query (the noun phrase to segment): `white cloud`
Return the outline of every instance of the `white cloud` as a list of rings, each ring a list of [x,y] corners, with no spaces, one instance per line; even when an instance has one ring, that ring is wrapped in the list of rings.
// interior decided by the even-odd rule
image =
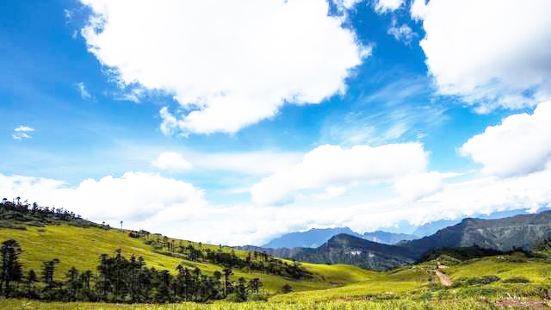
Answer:
[[[161,132],[166,135],[171,135],[178,126],[178,121],[176,117],[169,112],[167,107],[163,107],[160,111],[160,116],[162,120],[160,127]]]
[[[411,4],[410,11],[411,17],[415,20],[420,20],[424,19],[426,13],[427,3],[426,5],[426,0],[413,0]]]
[[[152,165],[157,168],[162,170],[166,170],[174,172],[179,172],[188,170],[192,168],[192,164],[184,158],[181,154],[174,152],[162,152],[152,163]]]
[[[86,86],[83,82],[78,82],[77,84],[76,82],[76,87],[82,99],[87,100],[92,98],[92,97]]]
[[[217,171],[227,171],[241,174],[256,175],[267,175],[288,167],[299,162],[302,154],[290,152],[280,152],[258,151],[256,152],[226,153],[201,153],[187,152],[186,156],[197,169]]]
[[[383,13],[397,10],[398,9],[403,5],[404,1],[405,0],[377,0],[377,1],[375,5],[375,10],[380,13]]]
[[[321,130],[320,142],[326,144],[354,145],[361,144],[368,144],[373,146],[406,141],[414,141],[422,139],[424,132],[432,131],[446,120],[445,107],[438,104],[425,104],[421,105],[411,104],[403,104],[414,100],[414,96],[425,95],[430,96],[431,90],[429,81],[422,79],[403,78],[397,80],[374,93],[361,99],[363,104],[369,104],[373,107],[368,113],[355,111],[340,115],[335,113],[325,121]]]
[[[514,109],[534,105],[551,95],[551,20],[548,15],[551,10],[551,2],[546,0],[513,1],[491,0],[484,1],[472,0],[432,0],[425,4],[423,0],[416,0],[411,7],[413,17],[422,20],[426,35],[420,44],[426,56],[426,62],[441,94],[461,96],[466,102],[476,105],[476,111],[483,113],[499,107]]]
[[[117,226],[120,220],[124,220],[126,228],[144,229],[186,239],[213,243],[234,244],[261,244],[276,235],[287,232],[314,228],[348,226],[358,231],[367,231],[394,226],[401,222],[420,224],[433,220],[530,207],[534,211],[543,206],[551,204],[551,168],[524,176],[504,179],[492,177],[484,177],[471,180],[439,185],[439,189],[431,194],[426,193],[416,201],[405,201],[401,198],[384,198],[369,202],[365,202],[369,195],[362,189],[355,202],[343,200],[344,189],[340,187],[327,187],[322,195],[312,196],[310,200],[287,206],[275,207],[245,204],[225,205],[211,205],[207,203],[201,190],[186,182],[145,173],[127,173],[120,177],[105,177],[97,180],[88,179],[75,186],[69,186],[60,181],[42,178],[18,176],[7,176],[0,173],[0,187],[3,197],[11,198],[19,196],[44,205],[67,208],[95,221],[104,221]],[[418,182],[426,180],[423,175]]]
[[[35,130],[35,129],[28,126],[22,125],[14,129],[15,132],[34,132]]]
[[[357,66],[370,51],[359,44],[353,31],[343,27],[343,16],[328,16],[328,3],[324,0],[217,1],[210,0],[180,1],[129,0],[123,1],[81,0],[95,12],[82,32],[91,52],[106,66],[112,68],[122,85],[133,85],[137,83],[149,90],[160,90],[174,95],[181,107],[171,114],[166,108],[161,111],[163,118],[162,131],[166,133],[176,130],[199,133],[224,132],[235,132],[244,127],[275,115],[280,107],[286,103],[303,104],[316,104],[331,96],[345,91],[345,81],[351,69]]]
[[[408,201],[414,201],[434,193],[442,188],[445,175],[437,172],[426,172],[428,173],[423,173],[408,175],[405,176],[396,181],[394,185],[400,196]]]
[[[116,223],[120,220],[130,223],[139,224],[147,218],[164,210],[172,208],[180,208],[184,213],[186,208],[206,205],[202,191],[185,182],[163,177],[153,174],[129,172],[118,178],[109,175],[98,180],[86,179],[77,186],[71,187],[58,180],[21,176],[7,176],[0,174],[0,187],[5,196],[18,196],[46,205],[66,208],[93,220]]]
[[[146,229],[152,232],[159,232],[176,237],[205,242],[231,244],[243,244],[263,241],[271,235],[292,227],[303,221],[307,217],[296,218],[290,213],[281,209],[268,207],[257,207],[249,205],[219,206],[212,206],[205,201],[203,192],[189,183],[153,174],[129,172],[120,177],[104,177],[98,180],[88,179],[75,186],[70,186],[58,180],[23,176],[7,176],[0,173],[0,187],[3,197],[15,197],[19,196],[32,202],[36,201],[41,205],[65,208],[97,222],[105,221],[117,227],[120,220],[124,221],[124,226],[133,229]],[[273,226],[274,221],[281,223],[281,227]]]
[[[22,125],[14,129],[12,135],[11,135],[14,140],[18,140],[29,139],[33,137],[29,134],[35,131],[35,129],[28,126]]]
[[[251,188],[252,201],[259,204],[270,204],[283,202],[293,199],[295,195],[303,191],[320,189],[329,186],[339,186],[348,185],[354,182],[387,182],[407,174],[423,172],[427,163],[427,155],[420,144],[414,143],[407,144],[392,144],[375,147],[360,145],[345,149],[339,146],[327,145],[320,146],[305,154],[301,162],[295,165],[277,172],[263,179]]]
[[[332,1],[337,7],[340,11],[350,10],[351,9],[356,5],[362,1],[363,0],[332,0]]]
[[[387,33],[391,35],[398,41],[404,42],[406,44],[410,44],[411,42],[417,35],[407,24],[398,25],[397,20],[393,18],[391,26],[387,31]]]
[[[484,132],[469,139],[460,149],[461,154],[471,157],[473,161],[483,166],[483,172],[488,174],[502,176],[521,175],[545,169],[551,160],[551,101],[539,104],[532,114],[516,114],[505,118],[500,125],[488,127]]]
[[[542,207],[551,205],[551,190],[548,185],[551,181],[551,168],[522,176],[512,177],[504,179],[493,177],[483,177],[448,185],[438,192],[418,202],[413,208],[420,210],[426,209],[423,221],[432,220],[446,217],[450,218],[479,213],[488,214],[497,211],[519,209],[529,209],[536,211]]]

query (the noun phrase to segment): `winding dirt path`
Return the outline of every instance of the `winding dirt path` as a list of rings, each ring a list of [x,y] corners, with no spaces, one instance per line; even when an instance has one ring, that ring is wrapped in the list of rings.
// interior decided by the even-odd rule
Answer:
[[[450,287],[453,285],[453,281],[445,274],[440,271],[441,270],[435,270],[435,273],[439,280],[442,285],[446,287]]]

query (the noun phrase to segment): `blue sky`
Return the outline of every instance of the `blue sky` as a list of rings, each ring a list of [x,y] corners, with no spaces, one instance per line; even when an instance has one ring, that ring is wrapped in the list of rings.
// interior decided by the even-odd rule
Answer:
[[[490,4],[472,10],[472,0],[458,5],[445,0],[415,1],[386,0],[330,2],[314,0],[300,4],[275,0],[254,4],[228,3],[225,9],[210,1],[199,4],[176,5],[146,0],[129,9],[130,3],[106,4],[100,1],[3,1],[0,5],[0,171],[2,195],[16,195],[76,210],[93,219],[117,222],[121,218],[131,225],[213,242],[256,243],[286,231],[346,225],[362,230],[390,227],[408,219],[417,224],[436,219],[522,207],[532,208],[547,205],[548,191],[526,194],[517,202],[515,188],[529,189],[533,178],[546,178],[550,151],[541,145],[551,141],[538,119],[548,116],[543,108],[549,93],[550,31],[543,30],[549,22],[533,14],[549,4],[541,1],[504,5],[502,17],[492,13]],[[447,199],[480,182],[496,190],[496,200],[465,201],[449,208]],[[223,236],[199,231],[200,224],[224,227],[240,215],[252,224]],[[501,19],[512,17],[525,11],[533,20],[521,20],[519,30],[511,35]],[[105,188],[117,188],[130,198],[118,203]],[[104,208],[98,208],[82,200],[104,194]],[[473,20],[471,26],[446,16],[451,12]],[[354,218],[361,213],[378,214],[361,222]],[[286,218],[292,213],[305,214],[302,220]],[[283,223],[266,229],[272,219]],[[480,34],[469,34],[470,27],[478,27]],[[516,196],[504,202],[503,193]],[[494,135],[485,129],[497,125]],[[519,137],[519,141],[509,141],[506,136]],[[525,151],[515,154],[522,144]],[[519,164],[530,160],[534,165]]]

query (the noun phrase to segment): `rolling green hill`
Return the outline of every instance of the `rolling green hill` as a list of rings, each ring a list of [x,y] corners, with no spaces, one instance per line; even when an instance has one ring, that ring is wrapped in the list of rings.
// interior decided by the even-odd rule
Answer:
[[[537,246],[541,250],[537,255],[529,256],[521,252],[513,252],[509,254],[489,253],[482,255],[471,255],[474,250],[458,249],[435,252],[422,263],[409,265],[386,271],[373,271],[349,265],[301,263],[301,267],[308,276],[295,279],[289,276],[244,268],[233,269],[232,280],[260,278],[270,299],[266,302],[249,302],[236,304],[223,300],[207,304],[182,303],[177,305],[121,305],[90,303],[48,303],[19,299],[0,299],[0,309],[94,309],[98,307],[105,309],[125,308],[132,309],[358,309],[494,309],[502,303],[506,305],[521,306],[521,302],[545,307],[551,297],[551,261],[547,242]],[[71,267],[95,272],[101,254],[112,254],[119,248],[125,256],[142,256],[149,267],[174,273],[177,265],[200,269],[203,273],[211,275],[216,271],[222,271],[224,266],[205,259],[190,260],[173,248],[191,246],[202,251],[215,251],[234,254],[243,260],[252,255],[249,251],[170,238],[161,235],[110,228],[82,220],[41,218],[37,216],[22,218],[11,212],[0,215],[0,241],[16,239],[23,249],[20,259],[26,272],[31,268],[40,271],[43,262],[57,258],[60,262],[56,275],[60,281]],[[364,240],[358,246],[356,238],[341,236],[332,241],[335,249],[352,249],[365,245]],[[371,250],[402,250],[391,246],[368,243]],[[288,283],[292,288],[292,293],[282,293],[282,287]],[[293,265],[291,261],[279,260],[280,264]],[[443,277],[450,282],[444,286]]]
[[[21,260],[25,269],[32,268],[38,271],[42,262],[56,258],[60,260],[58,276],[62,277],[67,270],[73,266],[80,270],[95,270],[100,255],[104,253],[112,254],[116,249],[121,249],[123,254],[129,256],[133,254],[144,258],[148,266],[173,272],[178,264],[183,264],[190,267],[198,267],[203,271],[209,273],[222,270],[222,266],[201,262],[197,262],[186,260],[157,251],[143,239],[129,238],[129,231],[123,231],[116,229],[107,229],[95,227],[81,227],[64,224],[54,224],[41,227],[27,226],[23,229],[0,228],[0,241],[15,239],[20,243],[23,250]],[[272,293],[278,292],[284,284],[289,283],[296,291],[328,288],[337,285],[344,285],[362,280],[370,272],[357,267],[342,265],[326,265],[304,264],[305,268],[313,273],[313,278],[306,280],[294,280],[269,274],[239,270],[234,270],[234,278],[243,277],[247,279],[260,278],[268,291]],[[202,244],[186,241],[182,241],[186,244],[193,244],[197,247],[212,248],[218,248],[218,246]],[[237,255],[245,255],[245,251],[237,251]],[[230,247],[225,247],[224,251],[231,251]]]

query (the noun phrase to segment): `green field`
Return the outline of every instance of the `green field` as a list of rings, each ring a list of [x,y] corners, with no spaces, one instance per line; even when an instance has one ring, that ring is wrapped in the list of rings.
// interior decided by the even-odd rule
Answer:
[[[114,229],[107,230],[94,227],[85,228],[67,225],[49,225],[45,227],[27,226],[25,230],[0,228],[0,241],[15,239],[20,243],[23,250],[21,260],[25,269],[32,268],[39,272],[42,262],[56,258],[60,260],[58,276],[61,277],[72,265],[80,270],[95,270],[100,254],[105,253],[112,254],[117,249],[121,249],[123,253],[128,256],[132,254],[144,257],[148,266],[173,272],[179,263],[191,267],[199,267],[203,272],[210,273],[223,268],[220,266],[206,263],[187,261],[161,253],[156,252],[141,239],[130,238],[127,232]],[[261,279],[266,290],[270,293],[277,293],[283,285],[288,283],[297,291],[329,288],[362,281],[374,273],[357,267],[344,265],[327,265],[303,264],[304,267],[315,275],[313,279],[297,281],[267,274],[234,270],[234,278],[242,277],[249,279],[257,277]],[[201,245],[205,247],[217,248],[217,246],[209,245]]]
[[[209,304],[195,304],[191,303],[162,305],[121,305],[90,303],[44,303],[36,301],[9,299],[0,299],[0,309],[113,309],[121,307],[127,309],[494,309],[501,303],[510,300],[513,306],[534,305],[545,307],[551,291],[551,260],[545,257],[530,258],[520,255],[479,258],[463,262],[456,262],[443,258],[440,262],[442,270],[456,285],[446,288],[440,284],[434,273],[438,262],[432,261],[384,272],[371,271],[348,265],[301,264],[314,275],[310,280],[293,280],[277,276],[243,270],[234,270],[233,277],[260,278],[270,298],[268,302],[231,303],[220,301]],[[24,249],[21,258],[25,271],[32,267],[39,272],[42,261],[57,258],[61,261],[57,275],[60,279],[72,265],[83,271],[87,269],[94,271],[101,253],[111,253],[120,248],[125,255],[143,256],[148,266],[173,271],[178,264],[196,267],[207,273],[222,270],[221,266],[199,262],[187,261],[156,251],[142,239],[129,238],[127,231],[94,227],[85,228],[67,225],[50,225],[43,227],[28,226],[24,229],[0,228],[0,241],[16,239]],[[287,282],[293,287],[294,292],[286,294],[279,293],[281,288]],[[478,283],[479,278],[494,276],[500,279],[491,283]],[[238,255],[246,255],[245,251],[237,251]],[[206,247],[219,248],[213,245],[200,245]],[[523,283],[517,283],[519,278],[523,278]]]
[[[264,310],[311,310],[315,309],[334,310],[393,310],[397,309],[404,310],[424,310],[428,309],[439,310],[459,309],[464,310],[492,310],[502,308],[498,302],[473,298],[461,299],[435,300],[424,300],[401,299],[382,301],[329,301],[325,302],[299,301],[286,303],[278,302],[250,302],[240,303],[218,302],[210,304],[198,304],[190,303],[159,305],[132,305],[96,303],[48,303],[24,300],[0,300],[0,307],[4,309],[63,310],[67,309],[104,310],[122,309],[127,310],[251,310],[255,309]],[[515,306],[503,306],[509,309],[548,308],[550,303],[538,301],[518,300]]]

